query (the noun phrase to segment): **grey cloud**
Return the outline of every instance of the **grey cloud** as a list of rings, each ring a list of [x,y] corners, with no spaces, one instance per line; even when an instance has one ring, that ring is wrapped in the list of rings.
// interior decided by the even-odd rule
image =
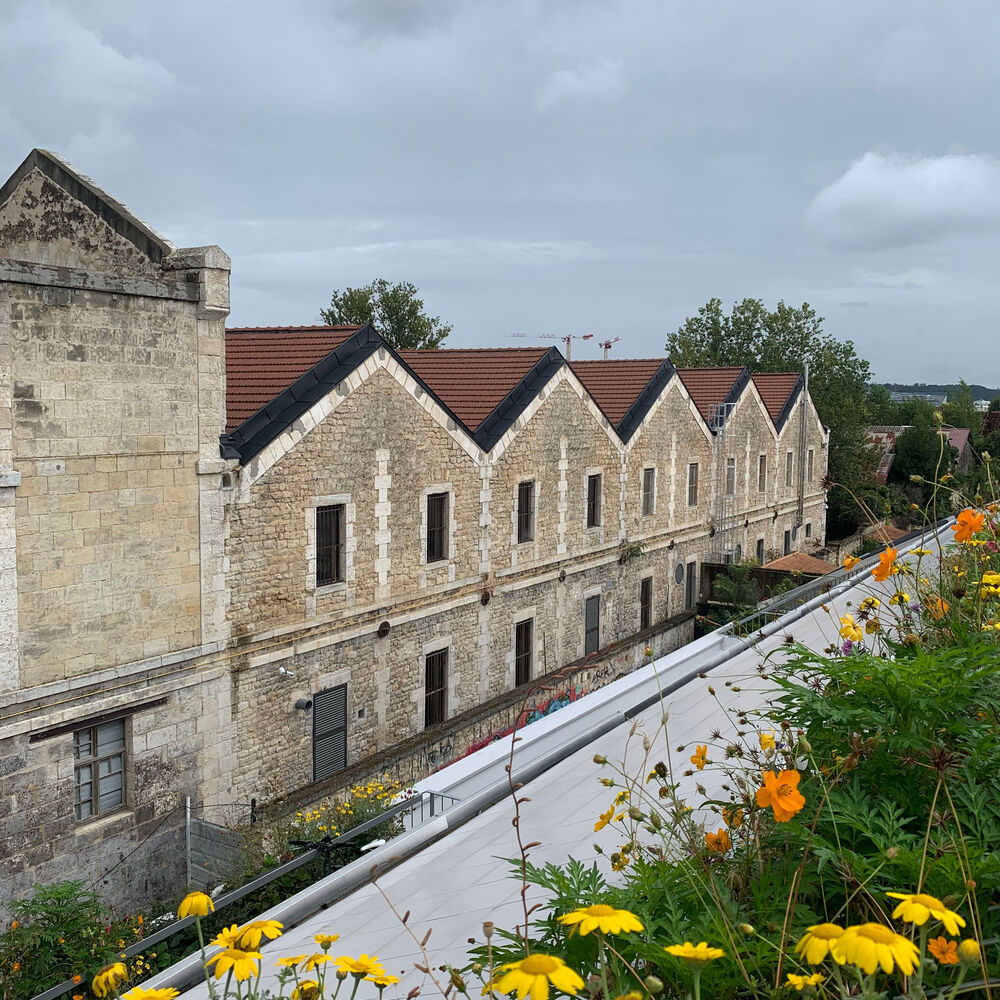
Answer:
[[[831,246],[851,250],[914,246],[948,236],[1000,230],[1000,161],[992,156],[951,154],[935,157],[922,157],[867,152],[850,166],[845,174],[817,194],[806,212],[806,223],[819,238]]]
[[[584,63],[572,69],[560,69],[550,74],[540,88],[536,97],[536,105],[540,111],[547,111],[563,103],[577,101],[604,101],[617,99],[625,94],[628,89],[621,60],[603,57],[592,62]]]

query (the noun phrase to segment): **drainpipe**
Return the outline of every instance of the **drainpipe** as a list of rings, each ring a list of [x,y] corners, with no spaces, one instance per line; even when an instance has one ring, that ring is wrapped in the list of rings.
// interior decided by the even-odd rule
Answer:
[[[807,402],[809,378],[809,370],[808,361],[804,365],[804,382],[800,402],[800,448],[798,468],[798,493],[797,516],[797,528],[801,528],[804,522],[804,502],[807,442],[806,422],[807,414]]]

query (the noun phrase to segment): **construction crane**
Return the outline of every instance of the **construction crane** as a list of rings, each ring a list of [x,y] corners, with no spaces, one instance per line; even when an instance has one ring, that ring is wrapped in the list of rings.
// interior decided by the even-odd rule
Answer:
[[[565,357],[567,361],[571,361],[571,342],[575,339],[584,340],[593,339],[594,334],[582,335],[571,335],[539,334],[531,335],[524,333],[514,333],[506,336],[516,338],[540,339],[561,340],[565,345]]]
[[[622,339],[619,335],[614,338],[599,342],[599,346],[603,348],[603,360],[608,360],[608,353],[612,345]]]

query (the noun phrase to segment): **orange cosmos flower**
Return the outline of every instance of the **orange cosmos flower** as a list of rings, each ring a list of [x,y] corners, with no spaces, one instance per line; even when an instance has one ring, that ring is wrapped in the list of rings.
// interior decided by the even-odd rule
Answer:
[[[861,562],[860,558],[851,555],[847,555],[844,560],[843,565],[844,569],[849,571],[850,570]]]
[[[972,535],[984,529],[985,515],[972,509],[968,508],[957,515],[956,522],[951,529],[955,534],[955,542],[962,543],[971,541]]]
[[[731,841],[728,833],[725,828],[720,828],[717,833],[705,833],[705,840],[708,851],[721,854],[725,853],[731,849]]]
[[[884,582],[889,576],[897,574],[899,570],[895,563],[898,556],[898,551],[892,547],[888,547],[880,554],[878,565],[875,566],[872,572],[873,578],[879,582]]]
[[[696,753],[690,757],[691,763],[700,771],[705,767],[708,762],[707,753],[707,746],[696,745]]]
[[[742,808],[731,808],[723,807],[722,814],[724,821],[731,829],[739,829],[742,824],[743,812]]]
[[[949,605],[943,598],[939,597],[929,604],[929,610],[932,616],[936,620],[942,620],[949,610]]]
[[[756,791],[756,802],[762,809],[769,806],[773,809],[775,822],[787,822],[797,814],[805,805],[805,799],[798,790],[800,776],[797,771],[786,770],[777,775],[772,771],[763,772],[763,785]]]
[[[928,940],[927,945],[928,950],[937,961],[942,965],[957,964],[959,960],[957,952],[958,942],[939,936],[939,937]]]

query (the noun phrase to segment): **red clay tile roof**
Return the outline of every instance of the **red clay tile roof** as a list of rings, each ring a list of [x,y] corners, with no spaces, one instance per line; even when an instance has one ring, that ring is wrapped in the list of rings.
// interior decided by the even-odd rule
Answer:
[[[358,330],[358,326],[302,326],[297,327],[243,328],[227,328],[225,346],[227,431],[232,430],[267,404]]]
[[[766,564],[763,568],[774,569],[817,575],[821,575],[831,572],[835,567],[827,562],[803,552],[794,552]]]
[[[645,387],[661,367],[666,359],[633,359],[597,360],[571,362],[570,366],[605,415],[615,427],[619,424]]]
[[[691,397],[706,422],[710,422],[713,416],[712,405],[723,402],[744,369],[739,367],[729,368],[678,368],[677,372]]]
[[[480,425],[544,356],[549,348],[531,348],[401,350],[399,356],[470,430],[475,431]]]
[[[907,535],[907,531],[896,527],[890,524],[881,524],[869,529],[865,534],[885,544],[890,545],[894,542]]]
[[[799,373],[767,373],[765,374],[754,374],[752,377],[772,421],[776,421],[788,399],[797,384],[800,377]]]
[[[949,445],[957,450],[960,458],[965,448],[968,446],[971,432],[969,428],[962,428],[947,426],[942,428],[942,432],[945,436]]]

